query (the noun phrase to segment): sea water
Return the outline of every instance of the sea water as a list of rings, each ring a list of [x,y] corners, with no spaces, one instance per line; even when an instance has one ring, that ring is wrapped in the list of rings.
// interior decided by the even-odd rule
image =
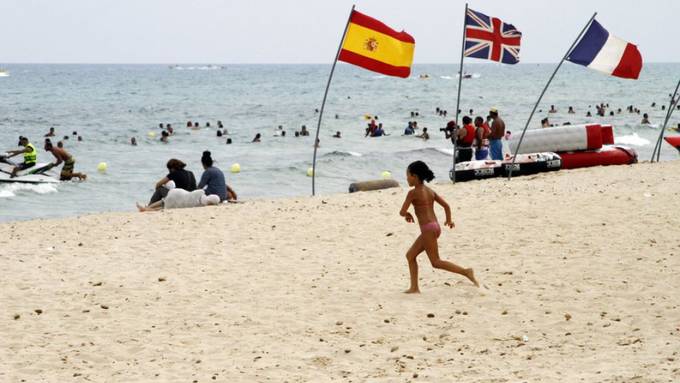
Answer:
[[[202,173],[201,152],[210,150],[217,165],[227,173],[227,180],[242,199],[311,195],[311,180],[306,171],[312,164],[314,132],[330,65],[6,65],[11,76],[0,78],[0,151],[16,149],[19,135],[27,136],[39,149],[39,162],[53,161],[52,155],[42,150],[43,136],[52,126],[58,132],[53,141],[63,140],[66,148],[76,159],[76,171],[88,173],[87,182],[66,182],[55,185],[0,185],[0,221],[66,216],[103,211],[131,211],[136,201],[147,202],[157,181],[167,173],[165,163],[172,157],[186,162],[198,179]],[[380,178],[384,170],[404,184],[406,165],[415,160],[424,160],[433,168],[438,181],[447,181],[451,162],[451,144],[439,130],[455,115],[458,65],[415,65],[409,79],[391,78],[341,63],[334,74],[321,127],[316,178],[317,194],[346,193],[350,182]],[[613,78],[566,62],[554,80],[530,126],[537,129],[545,116],[554,124],[595,122],[615,125],[616,142],[636,148],[642,160],[648,161],[665,114],[660,105],[667,105],[680,71],[680,64],[646,64],[638,81]],[[476,116],[486,116],[490,107],[497,107],[509,130],[518,135],[555,64],[521,64],[513,66],[470,64],[464,69],[474,77],[462,81],[461,108],[466,115],[471,108]],[[366,114],[378,116],[389,136],[365,139]],[[431,137],[429,141],[401,135],[410,120],[417,120],[419,128],[427,127]],[[167,144],[160,142],[159,123],[170,123],[176,131]],[[608,103],[611,110],[623,109],[619,115],[598,117],[594,111],[597,103]],[[627,113],[626,107],[631,104],[650,115],[651,126],[640,125],[642,115]],[[661,159],[677,158],[676,150],[664,143]],[[231,135],[216,137],[217,120],[221,120]],[[305,124],[313,135],[306,137],[293,136]],[[202,130],[186,129],[186,121],[199,121]],[[233,163],[241,164],[241,172],[235,175],[228,172]],[[273,137],[279,124],[286,130],[286,137]],[[108,168],[104,174],[96,170],[99,162],[107,162]],[[435,108],[448,110],[448,118],[435,114]],[[257,132],[262,134],[262,143],[250,143]],[[668,126],[677,126],[680,116],[678,111]],[[558,113],[546,114],[551,104],[556,106]],[[130,137],[136,137],[139,146],[130,146]],[[75,130],[84,140],[79,143],[72,134]],[[331,138],[337,130],[343,134],[341,139]],[[573,106],[576,114],[567,114],[568,106]],[[228,136],[234,144],[225,145]],[[585,117],[589,109],[594,117]]]

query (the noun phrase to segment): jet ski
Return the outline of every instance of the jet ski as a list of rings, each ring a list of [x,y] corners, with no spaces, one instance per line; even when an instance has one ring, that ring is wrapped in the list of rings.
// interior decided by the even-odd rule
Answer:
[[[16,177],[11,178],[11,173],[16,164],[4,155],[0,155],[0,182],[13,183],[30,183],[34,184],[49,183],[59,183],[59,176],[56,172],[50,171],[50,163],[38,163],[32,167],[18,172]]]

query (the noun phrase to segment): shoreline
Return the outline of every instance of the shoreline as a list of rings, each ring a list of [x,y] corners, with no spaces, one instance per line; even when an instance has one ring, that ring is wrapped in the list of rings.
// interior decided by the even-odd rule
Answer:
[[[189,381],[325,381],[329,380],[380,381],[584,381],[678,380],[679,306],[673,296],[680,287],[680,239],[677,235],[680,219],[674,208],[680,201],[680,161],[590,168],[479,182],[433,184],[433,188],[451,204],[456,230],[444,229],[439,241],[441,257],[473,269],[482,286],[479,290],[460,277],[432,269],[424,254],[419,257],[422,294],[411,296],[400,293],[409,285],[405,252],[419,233],[416,225],[405,223],[398,213],[407,188],[365,193],[249,200],[235,205],[172,210],[157,213],[111,212],[72,217],[0,223],[0,266],[6,275],[0,295],[0,338],[6,341],[0,352],[0,380],[11,382],[42,380]]]

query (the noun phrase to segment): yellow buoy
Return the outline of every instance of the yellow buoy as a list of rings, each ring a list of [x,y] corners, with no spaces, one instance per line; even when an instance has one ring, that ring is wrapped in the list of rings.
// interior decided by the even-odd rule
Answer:
[[[240,165],[239,163],[236,163],[232,164],[230,169],[231,173],[240,173],[241,169]]]
[[[314,169],[311,167],[310,166],[307,170],[306,174],[308,177],[312,177],[314,174]]]
[[[107,168],[107,163],[105,162],[100,162],[97,166],[97,170],[100,172],[106,172]]]
[[[388,179],[392,178],[391,172],[387,171],[383,171],[381,174],[381,175],[383,179]]]
[[[147,134],[148,137],[150,138],[154,138],[156,135],[156,133],[152,131],[149,131]]]

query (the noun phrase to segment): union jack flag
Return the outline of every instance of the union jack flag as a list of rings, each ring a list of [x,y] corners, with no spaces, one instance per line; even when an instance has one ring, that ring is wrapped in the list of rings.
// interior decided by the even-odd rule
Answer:
[[[468,9],[465,20],[466,30],[465,48],[464,55],[468,57],[491,60],[508,64],[515,64],[519,62],[519,56],[521,33],[513,25],[505,23],[497,18],[487,16],[479,12]]]

